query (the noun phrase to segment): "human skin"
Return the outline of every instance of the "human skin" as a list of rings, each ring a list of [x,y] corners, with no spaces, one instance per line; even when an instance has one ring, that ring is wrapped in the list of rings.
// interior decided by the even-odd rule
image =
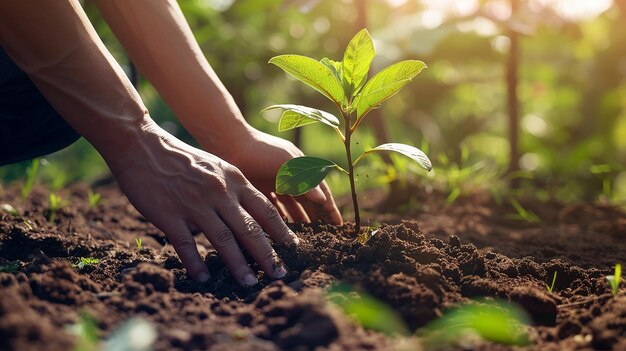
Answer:
[[[269,277],[282,278],[286,273],[265,234],[277,243],[297,243],[298,239],[286,226],[277,209],[267,198],[278,199],[272,195],[274,174],[283,162],[302,153],[289,142],[257,131],[246,123],[231,97],[204,58],[176,2],[143,0],[123,1],[99,1],[101,11],[140,70],[150,80],[184,125],[208,152],[191,147],[166,132],[154,123],[139,96],[97,35],[78,2],[70,0],[34,0],[15,2],[0,2],[0,43],[11,58],[23,69],[46,98],[69,124],[92,144],[103,157],[128,199],[146,219],[162,230],[178,254],[189,275],[199,282],[207,282],[211,277],[198,251],[192,233],[200,230],[209,239],[235,279],[242,285],[256,285],[256,276],[243,257],[239,244],[243,245]],[[281,198],[278,202],[284,214],[295,220],[324,218],[333,223],[342,222],[326,183],[318,189],[298,198]]]

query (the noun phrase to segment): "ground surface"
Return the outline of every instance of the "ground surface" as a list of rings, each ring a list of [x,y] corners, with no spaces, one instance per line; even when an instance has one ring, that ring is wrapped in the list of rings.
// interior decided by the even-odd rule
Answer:
[[[244,289],[235,284],[206,240],[198,236],[199,248],[212,272],[212,283],[203,287],[188,280],[170,245],[166,245],[162,234],[139,216],[120,193],[113,188],[99,189],[105,201],[93,210],[87,206],[87,187],[75,184],[63,193],[72,203],[60,212],[54,224],[47,221],[47,191],[37,188],[26,203],[20,199],[18,186],[0,188],[0,204],[10,204],[20,212],[18,216],[0,211],[0,267],[18,260],[16,272],[0,273],[0,350],[70,350],[76,340],[65,327],[78,322],[81,310],[96,318],[102,338],[131,316],[141,316],[157,325],[158,335],[155,350],[394,350],[394,340],[361,328],[324,300],[321,288],[340,280],[368,292],[396,309],[413,331],[440,316],[449,306],[482,296],[497,297],[517,302],[525,308],[535,323],[530,330],[534,350],[626,350],[626,293],[612,298],[604,278],[615,263],[626,258],[626,215],[614,207],[592,205],[523,204],[541,216],[542,224],[507,219],[514,209],[494,205],[488,197],[476,196],[447,205],[430,195],[419,211],[402,215],[413,220],[401,222],[401,216],[379,214],[377,219],[388,223],[364,245],[354,240],[350,226],[292,225],[304,242],[297,249],[282,248],[278,251],[291,273],[282,281],[271,281],[260,275],[260,285]],[[100,258],[100,263],[80,269],[71,266],[82,257]],[[548,293],[544,285],[558,272],[554,293]],[[492,343],[474,347],[484,350],[508,349]],[[142,238],[142,250],[138,250],[134,239]]]

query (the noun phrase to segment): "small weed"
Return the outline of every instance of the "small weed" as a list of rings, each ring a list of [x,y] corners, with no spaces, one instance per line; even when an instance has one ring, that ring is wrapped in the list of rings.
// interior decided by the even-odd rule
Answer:
[[[8,263],[4,265],[0,265],[0,273],[17,273],[21,265],[21,263],[19,260],[15,260]]]
[[[355,291],[348,286],[343,284],[339,284],[333,286],[326,291],[326,296],[329,301],[339,307],[348,315],[365,328],[375,330],[390,335],[396,335],[407,336],[410,334],[406,326],[403,321],[393,309],[382,302],[366,294]]]
[[[85,257],[81,257],[77,263],[73,264],[72,263],[72,267],[77,268],[81,270],[86,266],[96,265],[96,264],[100,263],[101,260],[96,258]]]
[[[106,340],[101,340],[99,336],[99,328],[95,319],[85,312],[81,312],[79,323],[65,327],[68,331],[76,336],[76,344],[72,351],[90,351],[94,350],[107,351],[147,351],[152,349],[151,347],[157,337],[156,328],[149,322],[139,317],[135,317],[126,321],[120,326],[116,328]]]
[[[611,291],[614,296],[618,294],[619,290],[619,286],[621,281],[621,264],[619,264],[619,263],[615,265],[614,275],[605,276],[611,288]]]
[[[49,197],[49,211],[48,221],[53,223],[55,221],[57,212],[61,209],[69,205],[69,201],[66,200],[62,198],[54,193],[51,193]]]
[[[477,336],[481,339],[501,344],[523,346],[529,343],[528,335],[523,330],[522,326],[530,323],[529,319],[522,309],[505,301],[496,301],[480,300],[453,309],[440,318],[430,323],[420,331],[426,350],[440,349],[467,341],[475,340]]]
[[[80,319],[78,323],[66,327],[67,331],[76,336],[76,343],[72,351],[86,351],[97,350],[100,342],[96,320],[91,316],[85,312],[80,312]]]
[[[35,182],[39,167],[40,163],[40,159],[33,159],[31,166],[27,168],[26,175],[26,180],[21,189],[21,196],[23,200],[27,199],[32,191]]]
[[[137,251],[141,251],[142,247],[142,239],[140,238],[136,238],[135,241],[137,247]]]
[[[477,340],[484,340],[505,345],[523,346],[529,344],[529,337],[522,326],[531,324],[529,318],[521,308],[505,301],[495,300],[478,300],[453,308],[438,319],[433,321],[418,331],[420,345],[416,344],[403,320],[399,316],[394,309],[375,298],[352,289],[348,286],[343,284],[337,284],[326,290],[326,299],[340,308],[357,322],[365,328],[372,329],[393,336],[399,337],[414,346],[410,349],[435,350],[446,349],[455,345],[464,345]]]
[[[551,285],[547,285],[546,283],[546,287],[549,292],[552,293],[553,291],[557,276],[557,271],[555,271],[553,277]]]
[[[510,202],[512,206],[513,206],[517,213],[507,215],[506,218],[525,221],[529,223],[538,224],[542,223],[542,221],[532,210],[528,210],[523,207],[519,201],[515,199],[511,199]]]
[[[101,202],[102,200],[101,194],[94,192],[91,190],[89,190],[88,193],[88,200],[89,208],[92,209],[96,208]]]

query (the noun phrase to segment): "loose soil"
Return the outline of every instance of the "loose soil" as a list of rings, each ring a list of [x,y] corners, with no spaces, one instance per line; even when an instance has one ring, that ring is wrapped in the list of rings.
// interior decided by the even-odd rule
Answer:
[[[342,226],[296,224],[290,225],[302,240],[301,246],[276,248],[290,272],[282,281],[272,281],[259,272],[260,284],[249,289],[237,286],[206,239],[197,237],[199,251],[204,257],[213,278],[204,286],[190,281],[177,257],[160,232],[144,220],[115,188],[97,189],[105,199],[96,209],[88,209],[86,185],[74,185],[61,192],[72,204],[59,212],[54,223],[47,222],[47,190],[37,188],[26,202],[20,199],[17,184],[0,190],[0,204],[11,204],[20,215],[0,211],[0,267],[18,260],[17,270],[0,274],[0,350],[70,350],[77,341],[66,327],[79,322],[81,311],[93,316],[103,338],[128,318],[140,316],[156,325],[158,336],[154,350],[394,350],[397,340],[362,328],[324,299],[323,288],[334,282],[345,282],[385,302],[399,313],[411,330],[416,330],[442,315],[449,307],[480,297],[495,297],[516,302],[526,310],[534,323],[529,329],[533,350],[626,350],[626,295],[623,290],[613,298],[603,277],[612,273],[612,266],[626,257],[626,213],[609,206],[582,204],[567,207],[552,203],[522,203],[542,218],[540,225],[509,219],[513,208],[495,205],[487,195],[477,195],[446,206],[443,195],[422,196],[419,209],[399,215],[363,215],[387,223],[363,245],[357,240],[350,224]],[[72,266],[82,257],[99,258],[100,263],[80,269]],[[481,342],[470,349],[503,350],[510,348]],[[553,294],[545,287],[556,270],[558,274]],[[140,251],[134,242],[137,237],[144,241]]]

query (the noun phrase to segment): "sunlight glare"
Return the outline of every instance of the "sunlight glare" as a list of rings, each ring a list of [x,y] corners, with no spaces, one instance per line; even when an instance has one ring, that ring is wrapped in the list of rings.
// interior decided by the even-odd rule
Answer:
[[[554,9],[559,16],[567,20],[576,21],[588,20],[593,18],[610,9],[613,4],[613,0],[530,0],[531,2],[530,6],[533,8],[541,8],[550,7]]]

